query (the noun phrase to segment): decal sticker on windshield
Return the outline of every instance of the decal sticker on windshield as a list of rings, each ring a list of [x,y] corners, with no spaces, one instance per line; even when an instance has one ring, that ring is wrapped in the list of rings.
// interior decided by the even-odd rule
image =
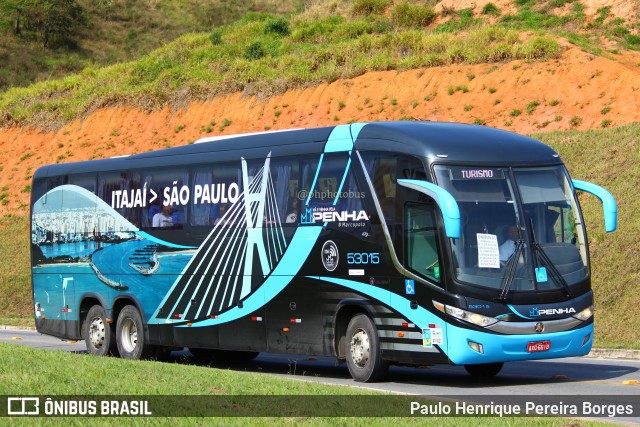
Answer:
[[[477,233],[478,257],[478,268],[500,268],[499,250],[497,236],[493,234],[487,234]]]

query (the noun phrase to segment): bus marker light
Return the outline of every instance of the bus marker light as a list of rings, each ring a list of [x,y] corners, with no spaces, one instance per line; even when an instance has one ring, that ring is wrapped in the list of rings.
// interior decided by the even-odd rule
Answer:
[[[181,314],[176,313],[173,317],[177,319],[180,319],[181,318]]]
[[[483,345],[479,343],[471,341],[468,341],[468,345],[469,345],[471,349],[481,354],[485,354],[484,353]]]
[[[407,328],[409,324],[407,323],[409,322],[402,322],[402,327],[403,327]]]
[[[590,338],[590,334],[587,334],[583,339],[582,345],[584,345],[588,342]]]
[[[288,327],[284,327],[283,329],[282,327],[282,332],[286,332],[285,333],[289,332],[289,328]]]
[[[290,321],[290,323],[301,323],[302,321],[302,319],[298,318],[291,318]]]
[[[404,332],[398,332],[397,335],[398,337],[403,338],[405,336]]]
[[[253,321],[261,322],[262,321],[262,317],[256,316],[252,316],[251,319]]]
[[[432,301],[435,308],[442,312],[445,312],[445,305],[436,301]]]
[[[187,324],[188,327],[192,326],[192,324],[193,323],[189,322]]]
[[[112,323],[112,319],[108,318],[107,319],[106,317],[105,322],[109,324]]]
[[[212,319],[216,319],[217,317],[217,315],[210,315],[211,320]]]

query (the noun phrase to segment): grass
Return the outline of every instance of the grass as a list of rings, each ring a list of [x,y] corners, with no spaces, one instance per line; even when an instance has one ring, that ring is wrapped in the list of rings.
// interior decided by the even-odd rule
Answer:
[[[599,200],[586,194],[580,197],[580,201],[589,233],[589,245],[591,257],[592,280],[596,311],[596,323],[595,344],[600,347],[629,348],[640,349],[640,325],[632,314],[640,304],[640,295],[637,291],[637,284],[640,280],[640,248],[637,244],[637,239],[640,234],[640,222],[636,213],[640,211],[640,202],[635,195],[640,177],[640,148],[637,136],[640,132],[640,124],[598,130],[555,132],[533,135],[533,137],[553,146],[561,156],[573,178],[591,181],[608,189],[618,202],[618,231],[612,234],[605,233],[602,209]]]
[[[102,358],[59,351],[45,351],[0,342],[0,394],[7,396],[102,396],[107,399],[109,395],[127,396],[133,401],[137,395],[153,403],[155,396],[169,396],[165,401],[174,402],[176,412],[189,406],[191,401],[201,399],[220,403],[218,410],[240,415],[240,417],[203,418],[197,417],[165,418],[157,417],[91,418],[91,425],[158,425],[175,425],[176,421],[181,425],[203,425],[214,422],[222,424],[282,426],[307,425],[330,425],[413,426],[423,424],[423,420],[406,416],[410,401],[421,399],[417,397],[384,394],[359,388],[339,386],[276,377],[263,374],[182,364]],[[429,420],[443,427],[461,426],[537,426],[562,427],[595,426],[608,424],[557,418],[466,417],[462,418],[429,416]],[[295,417],[273,418],[253,418],[276,410],[300,415]],[[43,418],[38,418],[38,425],[59,425],[64,418]],[[359,414],[383,413],[388,410],[403,417],[364,417]],[[11,418],[11,425],[33,425],[33,418]],[[327,411],[326,400],[331,402],[330,417],[322,418],[304,415]],[[270,402],[280,402],[279,407],[269,407]],[[86,418],[75,418],[80,426]],[[155,406],[172,414],[172,409]],[[352,417],[336,417],[345,412]],[[358,404],[363,406],[361,412],[356,412]]]
[[[241,91],[246,95],[269,96],[294,88],[311,86],[341,78],[350,78],[372,71],[396,69],[402,70],[462,63],[470,64],[491,63],[513,60],[543,60],[559,57],[561,49],[555,39],[542,35],[520,36],[517,32],[494,26],[481,26],[470,29],[467,33],[438,33],[432,30],[397,27],[378,27],[375,20],[385,17],[360,17],[350,20],[335,16],[311,20],[301,18],[289,20],[290,33],[264,31],[272,24],[274,17],[264,14],[248,14],[241,20],[217,29],[220,33],[220,43],[212,43],[210,33],[197,33],[185,35],[134,61],[102,68],[88,67],[81,72],[61,79],[38,83],[26,88],[13,88],[0,95],[0,125],[30,125],[48,129],[57,128],[80,116],[105,106],[126,105],[148,111],[160,108],[168,103],[178,108],[196,100],[205,100],[218,95]]]

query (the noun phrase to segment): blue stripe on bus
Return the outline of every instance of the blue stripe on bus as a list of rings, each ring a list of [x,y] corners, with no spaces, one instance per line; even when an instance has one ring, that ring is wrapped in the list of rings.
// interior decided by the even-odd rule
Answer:
[[[533,319],[532,317],[528,317],[518,312],[516,308],[512,305],[511,304],[507,304],[507,305],[511,310],[513,313],[520,317],[524,319],[532,320]]]
[[[351,129],[351,125],[339,125],[334,128],[328,138],[324,151],[325,153],[338,152],[351,151],[354,145],[353,142],[354,138],[352,138]]]
[[[145,232],[140,231],[136,231],[136,234],[143,238],[162,245],[169,247],[183,249],[196,249],[199,247],[195,246],[186,246],[173,243],[157,238]]]

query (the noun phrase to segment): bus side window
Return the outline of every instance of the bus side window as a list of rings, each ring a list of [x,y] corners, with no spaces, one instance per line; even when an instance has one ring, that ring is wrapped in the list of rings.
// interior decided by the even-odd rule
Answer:
[[[170,223],[170,227],[181,227],[186,223],[187,211],[187,205],[182,202],[185,193],[182,187],[189,186],[189,173],[183,169],[158,169],[160,170],[147,171],[143,172],[142,180],[139,188],[146,188],[147,200],[146,208],[141,209],[141,227],[146,228],[153,227],[153,217],[161,214],[163,206],[167,205],[171,206],[170,214],[171,218]],[[169,216],[168,210],[165,210],[165,215]],[[167,219],[163,224],[169,224]]]
[[[126,192],[128,198],[131,198],[131,192],[141,188],[141,181],[139,173],[128,171],[115,172],[103,173],[98,176],[97,195],[99,197],[110,206],[114,206],[115,210],[132,224],[137,227],[141,227],[141,217],[142,209],[140,206],[132,207],[128,207],[123,203],[118,204],[117,200],[124,200],[122,193]],[[101,232],[129,231],[131,230],[97,230]],[[113,196],[118,193],[121,196]],[[119,197],[115,201],[114,197]],[[132,200],[130,204],[134,204]]]
[[[433,207],[429,205],[409,204],[405,207],[405,241],[406,257],[405,262],[408,269],[420,275],[440,283],[441,272],[440,267],[440,256],[438,248],[437,233],[437,227],[435,221]]]

